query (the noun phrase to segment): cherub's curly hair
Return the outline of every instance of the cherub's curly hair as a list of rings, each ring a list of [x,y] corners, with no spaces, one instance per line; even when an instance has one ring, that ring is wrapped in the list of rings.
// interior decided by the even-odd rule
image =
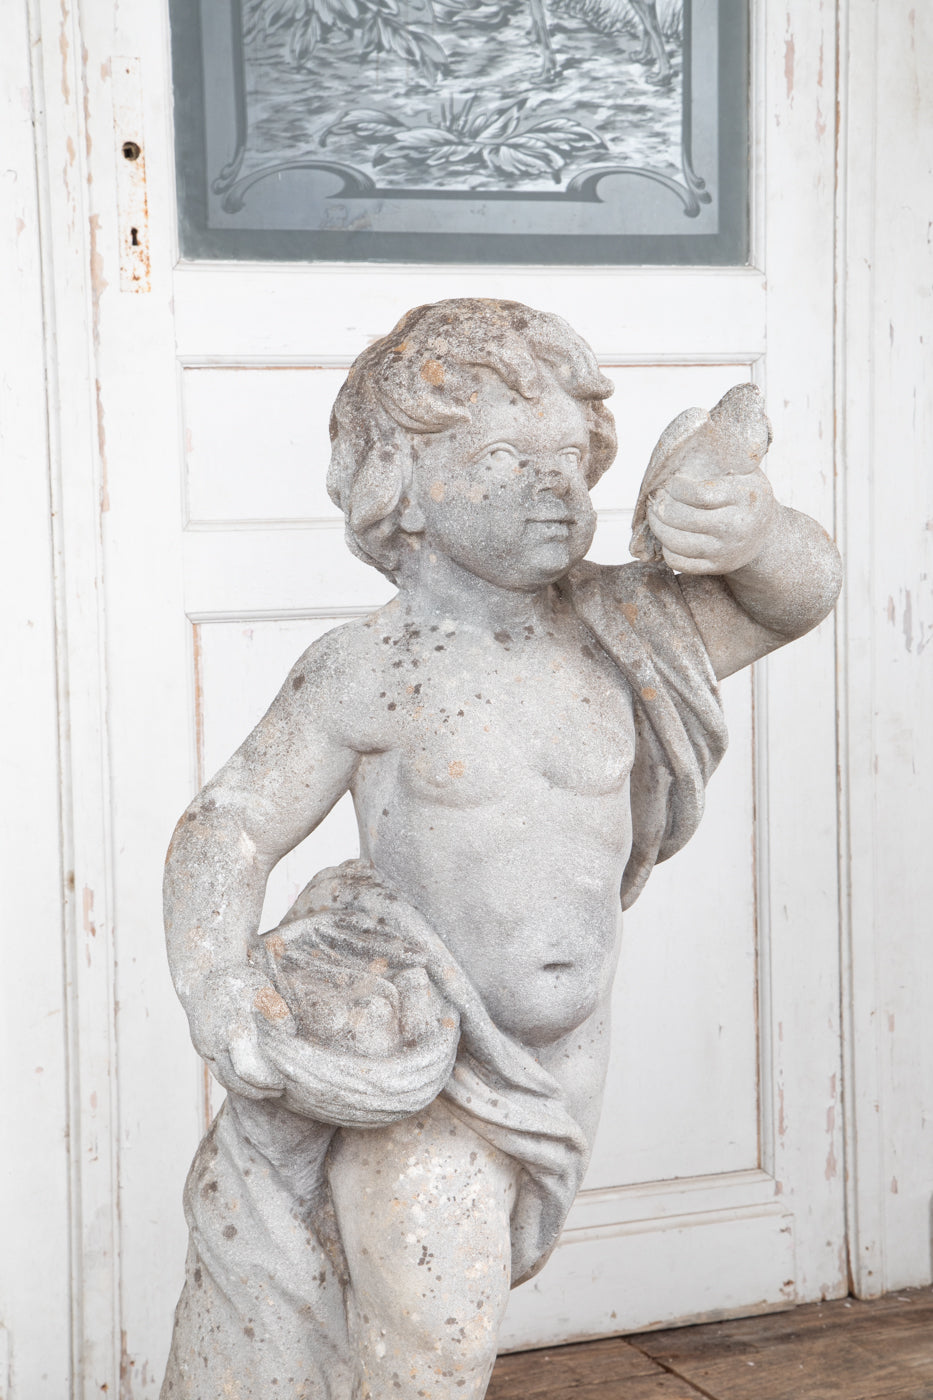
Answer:
[[[346,542],[353,553],[395,581],[400,555],[400,522],[412,483],[415,435],[439,432],[471,419],[470,402],[478,386],[477,367],[489,368],[524,399],[535,400],[543,389],[539,366],[545,364],[569,395],[583,402],[590,434],[585,474],[592,487],[615,457],[616,439],[612,415],[602,402],[614,386],[600,372],[591,350],[563,319],[514,302],[461,297],[421,306],[407,313],[390,334],[368,347],[355,361],[336,399],[330,422],[332,454],[327,483],[329,494],[346,516]]]

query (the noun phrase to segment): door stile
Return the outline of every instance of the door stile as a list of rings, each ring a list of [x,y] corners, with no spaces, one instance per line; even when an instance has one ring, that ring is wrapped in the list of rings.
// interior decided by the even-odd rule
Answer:
[[[933,760],[929,639],[933,630],[933,498],[929,458],[931,433],[930,332],[931,103],[927,79],[933,42],[929,8],[901,1],[842,6],[837,291],[839,314],[837,397],[841,422],[839,507],[847,554],[844,645],[840,650],[841,885],[844,893],[843,953],[846,975],[844,1014],[847,1085],[850,1258],[854,1290],[862,1297],[930,1281],[930,1170],[933,1130],[926,1108],[933,1092],[933,1038],[929,1010],[933,968],[929,935],[933,874],[929,853],[930,786]]]
[[[786,1207],[809,1224],[798,1232],[798,1296],[802,1299],[837,1296],[846,1292],[840,1038],[837,855],[835,683],[831,618],[787,652],[767,658],[769,774],[766,828],[772,989],[776,1033],[772,1040],[776,1100],[775,1175]],[[767,385],[775,438],[770,474],[779,498],[823,521],[833,519],[834,409],[832,334],[834,323],[834,232],[836,3],[800,3],[767,6],[767,79],[764,101],[768,232],[764,252],[768,291]]]
[[[103,419],[94,386],[99,382],[96,348],[99,297],[97,231],[88,178],[83,29],[80,8],[62,9],[46,0],[30,0],[37,138],[36,143],[46,329],[58,686],[66,1016],[73,1396],[98,1396],[105,1387],[115,1394],[119,1382],[120,1310],[116,1076],[107,664],[102,514],[106,506]]]
[[[836,397],[839,424],[837,521],[847,565],[837,646],[839,680],[841,959],[845,1109],[848,1261],[853,1292],[863,1298],[879,1296],[885,1289],[883,1149],[885,1126],[882,1097],[879,1035],[881,1015],[875,933],[877,918],[872,834],[876,817],[874,795],[864,781],[877,748],[874,719],[876,703],[869,620],[873,611],[871,446],[873,417],[871,362],[873,277],[877,191],[874,145],[878,98],[873,56],[880,36],[877,5],[858,18],[844,2],[839,12],[839,121],[838,140]],[[870,74],[853,90],[853,71]]]

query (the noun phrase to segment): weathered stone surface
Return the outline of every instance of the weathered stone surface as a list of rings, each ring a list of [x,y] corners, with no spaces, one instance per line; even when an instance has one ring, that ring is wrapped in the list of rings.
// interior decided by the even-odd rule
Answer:
[[[163,1393],[172,1400],[265,1399],[275,1394],[321,1400],[483,1396],[509,1289],[543,1267],[582,1178],[598,1117],[608,1049],[606,1003],[618,952],[621,909],[635,899],[656,862],[676,852],[698,826],[705,786],[726,745],[716,680],[812,627],[832,606],[839,584],[838,554],[816,523],[778,504],[760,468],[771,434],[756,390],[740,385],[709,413],[688,409],[663,434],[642,485],[632,546],[640,561],[611,569],[584,563],[596,523],[588,492],[615,455],[609,388],[586,345],[559,319],[510,302],[455,300],[417,309],[358,358],[335,405],[329,490],[346,515],[349,548],[397,582],[398,596],[373,616],[331,631],[298,660],[266,716],[178,823],[166,867],[166,920],[172,970],[197,1048],[230,1094],[195,1159],[184,1196],[192,1246]],[[360,856],[315,877],[277,930],[257,933],[267,874],[350,787],[359,813]]]

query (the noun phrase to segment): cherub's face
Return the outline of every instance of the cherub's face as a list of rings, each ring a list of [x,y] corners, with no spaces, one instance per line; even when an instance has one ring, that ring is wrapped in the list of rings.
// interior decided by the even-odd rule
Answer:
[[[595,530],[595,515],[585,477],[589,435],[582,405],[566,393],[546,370],[542,370],[543,392],[538,400],[525,400],[490,371],[479,371],[471,422],[421,439],[412,491],[413,503],[425,520],[420,548],[443,553],[458,566],[500,587],[530,590],[558,579],[587,553]]]

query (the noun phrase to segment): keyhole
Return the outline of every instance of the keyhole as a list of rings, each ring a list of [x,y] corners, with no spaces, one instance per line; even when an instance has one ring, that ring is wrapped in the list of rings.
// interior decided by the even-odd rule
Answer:
[[[122,147],[122,152],[125,159],[129,161],[136,161],[141,154],[141,147],[134,141],[126,141]]]
[[[138,229],[135,227],[131,227],[130,234],[131,232],[131,245],[135,247],[139,247]]]

